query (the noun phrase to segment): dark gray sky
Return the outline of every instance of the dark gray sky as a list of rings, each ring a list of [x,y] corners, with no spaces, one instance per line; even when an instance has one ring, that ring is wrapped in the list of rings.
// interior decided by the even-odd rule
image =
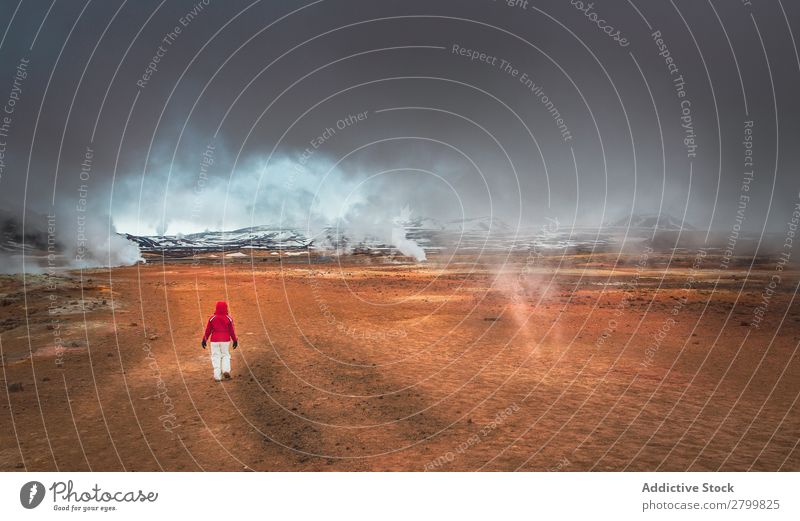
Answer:
[[[414,214],[442,219],[494,215],[510,224],[534,225],[555,216],[564,224],[599,225],[635,213],[665,212],[705,229],[731,230],[742,194],[750,197],[744,212],[745,230],[782,232],[799,195],[800,63],[791,30],[800,30],[800,7],[796,2],[764,1],[751,6],[731,1],[595,1],[590,9],[568,0],[515,2],[484,0],[421,1],[329,0],[316,2],[184,1],[1,2],[0,103],[18,95],[8,126],[0,191],[5,212],[21,216],[23,205],[37,214],[57,213],[61,233],[72,233],[83,184],[88,219],[107,225],[109,214],[118,230],[141,234],[186,232],[272,223],[317,224],[343,217],[353,228],[368,227],[409,207]],[[752,120],[753,177],[745,193],[745,124]],[[678,72],[671,73],[653,35],[658,30]],[[696,151],[684,143],[683,115],[690,115]],[[488,55],[482,62],[453,51],[455,46]],[[87,146],[93,150],[91,170],[80,179]],[[27,77],[14,83],[21,60],[27,60]],[[142,79],[156,54],[163,55],[145,83]],[[164,40],[176,26],[182,29],[168,45]],[[684,98],[679,98],[676,79],[682,75]],[[502,69],[504,59],[517,73]],[[204,152],[214,163],[203,165]]]

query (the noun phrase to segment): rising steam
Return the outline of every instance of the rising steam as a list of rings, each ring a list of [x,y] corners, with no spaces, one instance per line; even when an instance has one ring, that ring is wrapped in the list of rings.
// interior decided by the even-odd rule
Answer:
[[[74,246],[68,242],[65,258],[68,267],[86,268],[131,265],[143,260],[138,245],[119,235],[113,223],[107,215],[99,219],[86,220],[83,227],[78,226]]]
[[[43,273],[63,269],[106,267],[130,265],[143,260],[137,245],[120,235],[108,215],[89,215],[79,219],[68,211],[50,213],[43,215],[26,209],[24,227],[21,212],[15,213],[6,210],[0,213],[0,224],[3,234],[0,246],[0,273]]]
[[[407,232],[405,226],[410,220],[411,216],[411,210],[407,204],[401,211],[400,215],[392,220],[393,224],[391,236],[391,244],[396,248],[404,255],[413,257],[419,262],[426,260],[426,255],[424,249],[417,244],[414,240],[407,238]]]

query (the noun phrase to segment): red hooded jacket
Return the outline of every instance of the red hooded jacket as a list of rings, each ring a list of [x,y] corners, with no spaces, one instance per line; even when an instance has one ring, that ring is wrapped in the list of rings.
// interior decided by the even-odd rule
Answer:
[[[235,331],[233,321],[228,312],[228,308],[227,303],[223,301],[216,302],[216,308],[214,314],[210,316],[204,334],[203,341],[210,339],[211,342],[219,342],[238,341]]]

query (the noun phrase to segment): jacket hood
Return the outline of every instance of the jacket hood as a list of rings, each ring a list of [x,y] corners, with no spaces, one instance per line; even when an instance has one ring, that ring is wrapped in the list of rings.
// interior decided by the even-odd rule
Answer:
[[[216,306],[214,314],[217,315],[228,315],[228,306],[226,302],[222,301],[217,301]]]

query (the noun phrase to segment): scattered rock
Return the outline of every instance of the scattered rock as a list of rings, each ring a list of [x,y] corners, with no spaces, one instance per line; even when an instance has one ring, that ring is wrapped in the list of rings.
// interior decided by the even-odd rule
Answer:
[[[16,383],[8,384],[7,388],[9,392],[21,392],[25,389],[24,388],[23,384],[19,382]]]
[[[499,317],[485,317],[484,319],[485,321],[489,321],[494,322],[499,320]]]
[[[24,464],[22,462],[15,464],[15,468],[19,469],[24,468]]]
[[[43,377],[42,380],[42,382],[47,382],[51,380],[49,377]]]
[[[740,326],[744,326],[746,327],[750,325],[749,322],[745,321],[741,321],[740,324]]]
[[[150,341],[154,341],[158,339],[159,338],[158,335],[150,335],[149,339]]]
[[[132,327],[135,327],[139,325],[135,322],[131,322],[129,325]]]

